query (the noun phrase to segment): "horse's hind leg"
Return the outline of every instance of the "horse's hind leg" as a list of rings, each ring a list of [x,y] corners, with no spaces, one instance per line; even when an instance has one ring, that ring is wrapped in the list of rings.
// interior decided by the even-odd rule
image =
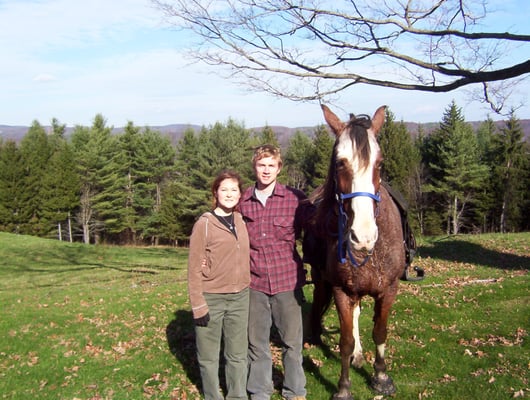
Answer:
[[[308,334],[306,338],[307,341],[312,344],[321,345],[322,341],[321,337],[322,333],[322,319],[330,304],[332,296],[332,292],[331,287],[328,283],[324,281],[321,275],[321,271],[316,268],[318,267],[312,267],[311,274],[314,285],[313,294],[313,300],[310,313],[309,320]]]
[[[388,395],[394,394],[397,391],[390,376],[386,373],[385,350],[387,335],[387,326],[388,318],[392,304],[396,294],[388,294],[376,300],[374,310],[374,326],[372,334],[373,339],[376,346],[376,355],[374,365],[374,374],[371,385],[373,390],[381,394]]]

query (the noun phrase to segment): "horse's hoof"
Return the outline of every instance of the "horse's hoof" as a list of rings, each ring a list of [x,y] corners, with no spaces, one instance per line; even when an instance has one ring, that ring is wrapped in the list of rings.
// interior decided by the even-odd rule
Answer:
[[[396,392],[396,388],[390,376],[385,374],[382,376],[373,376],[371,382],[371,388],[379,394],[386,395],[391,395]]]
[[[362,354],[358,353],[360,354],[355,354],[352,358],[351,364],[352,364],[354,368],[359,369],[364,365],[365,360]]]
[[[337,393],[333,395],[333,400],[354,400],[353,396],[350,394],[344,395],[340,395]]]

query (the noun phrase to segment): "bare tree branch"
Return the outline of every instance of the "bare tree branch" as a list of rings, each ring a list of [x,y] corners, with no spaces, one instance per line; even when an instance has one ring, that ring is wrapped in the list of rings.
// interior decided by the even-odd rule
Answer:
[[[295,100],[319,100],[360,84],[427,92],[447,92],[475,84],[483,102],[488,103],[495,112],[501,112],[511,91],[508,82],[505,94],[497,87],[491,92],[493,86],[488,83],[524,78],[530,73],[529,47],[530,35],[513,32],[489,32],[481,25],[489,11],[485,0],[389,0],[377,2],[306,0],[151,0],[173,25],[191,31],[197,41],[190,53],[193,58],[214,66],[228,67],[229,77],[253,90],[268,92],[278,96]]]

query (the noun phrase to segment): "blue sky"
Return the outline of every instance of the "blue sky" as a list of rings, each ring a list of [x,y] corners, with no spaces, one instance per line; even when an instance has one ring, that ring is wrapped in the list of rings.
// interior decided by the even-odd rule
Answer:
[[[177,123],[187,123],[207,126],[233,118],[249,127],[268,125],[281,125],[290,127],[313,126],[324,122],[317,102],[302,104],[276,98],[266,94],[250,93],[233,83],[218,76],[212,68],[191,63],[182,52],[188,41],[185,34],[164,26],[160,12],[152,8],[148,0],[0,0],[0,125],[30,125],[35,119],[45,126],[54,118],[69,126],[91,124],[95,115],[100,112],[111,126],[120,127],[130,121],[139,126],[153,126]],[[444,94],[417,93],[363,86],[349,93],[343,92],[332,106],[339,116],[346,117],[349,112],[372,114],[379,105],[387,104],[399,120],[415,122],[435,122],[440,120],[444,110],[453,98],[462,109],[467,120],[483,120],[490,113],[484,105],[470,101],[465,90]],[[489,1],[502,12],[492,19],[498,23],[498,30],[529,34],[530,1],[524,0],[505,0],[501,2]],[[519,118],[530,119],[530,77],[522,83],[514,98],[526,103],[516,112]]]

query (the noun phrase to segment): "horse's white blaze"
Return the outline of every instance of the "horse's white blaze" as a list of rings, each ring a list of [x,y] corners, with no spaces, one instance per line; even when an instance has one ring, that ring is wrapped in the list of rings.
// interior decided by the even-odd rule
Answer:
[[[360,338],[359,325],[359,318],[361,310],[359,301],[355,306],[353,310],[353,328],[354,346],[352,363],[356,366],[361,366],[363,359],[362,350],[362,346]]]
[[[357,250],[363,250],[372,251],[378,238],[378,229],[376,223],[374,211],[374,200],[366,196],[359,196],[352,199],[352,209],[354,213],[354,220],[350,229],[351,231],[350,240],[353,247]],[[369,165],[365,168],[361,169],[358,157],[354,156],[356,150],[352,141],[349,135],[344,134],[339,137],[339,142],[337,146],[337,159],[343,158],[348,161],[354,170],[351,192],[366,192],[375,194],[375,190],[372,177],[373,167],[376,161],[379,150],[378,144],[373,134],[369,134],[371,152]]]

